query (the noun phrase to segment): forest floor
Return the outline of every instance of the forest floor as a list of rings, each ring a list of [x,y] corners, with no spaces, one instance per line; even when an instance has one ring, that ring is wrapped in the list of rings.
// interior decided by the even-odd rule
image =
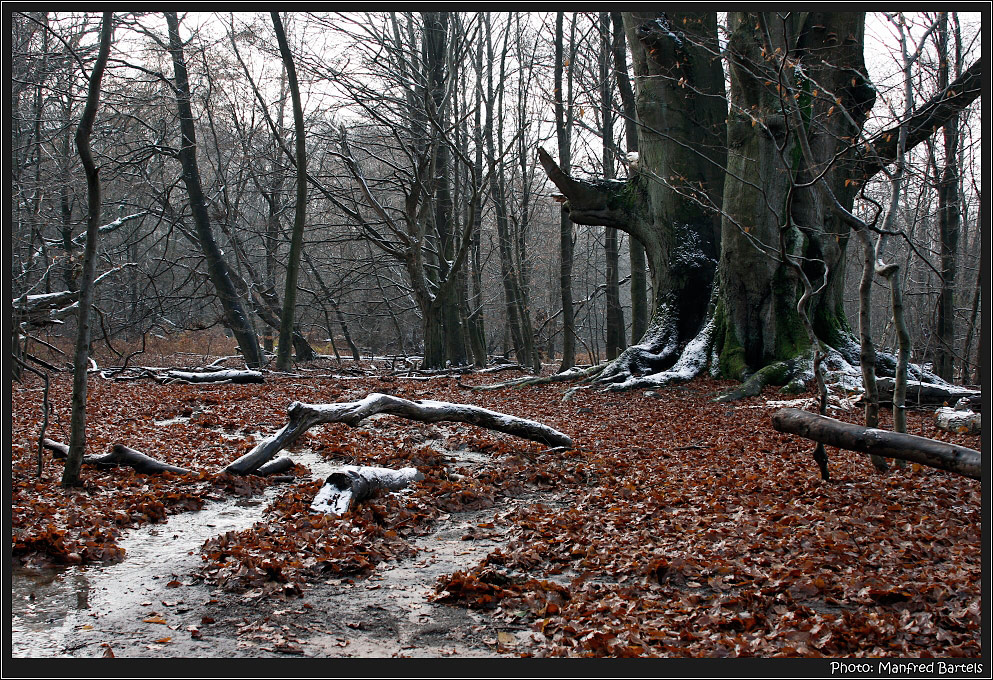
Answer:
[[[917,465],[878,474],[864,455],[828,447],[831,481],[821,481],[809,441],[772,430],[775,390],[728,405],[712,400],[732,384],[704,378],[645,397],[645,392],[607,393],[585,388],[563,403],[568,383],[479,392],[465,386],[501,381],[516,373],[421,376],[321,359],[292,374],[271,374],[259,385],[161,385],[150,380],[112,381],[91,373],[88,406],[88,451],[98,455],[121,443],[193,473],[146,476],[127,469],[100,470],[84,464],[80,489],[61,489],[62,464],[46,454],[39,479],[36,443],[42,415],[42,384],[34,376],[12,385],[12,642],[14,657],[548,656],[789,657],[974,657],[982,655],[982,482]],[[542,422],[573,437],[575,448],[566,452],[460,423],[425,424],[379,415],[355,428],[333,423],[313,429],[286,453],[298,463],[290,483],[219,475],[220,470],[284,424],[290,402],[328,403],[358,399],[372,392],[473,404]],[[313,514],[308,508],[329,468],[345,463],[393,467],[416,466],[426,478],[399,492],[378,495],[340,518]],[[71,377],[62,374],[51,385],[48,437],[67,442]],[[909,432],[980,449],[980,437],[938,432],[926,410],[909,413]],[[862,413],[854,409],[829,414],[858,424]],[[140,359],[170,366],[178,357]]]

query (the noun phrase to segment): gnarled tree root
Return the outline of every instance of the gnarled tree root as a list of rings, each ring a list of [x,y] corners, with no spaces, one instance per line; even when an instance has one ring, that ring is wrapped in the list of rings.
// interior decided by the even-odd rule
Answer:
[[[413,401],[385,394],[374,393],[359,401],[331,404],[308,404],[294,401],[288,409],[289,421],[282,429],[261,442],[247,454],[229,464],[224,471],[233,474],[251,474],[312,427],[323,423],[342,422],[354,427],[363,419],[376,414],[385,413],[423,422],[453,421],[466,423],[558,447],[573,448],[572,438],[544,424],[470,405],[426,400]]]

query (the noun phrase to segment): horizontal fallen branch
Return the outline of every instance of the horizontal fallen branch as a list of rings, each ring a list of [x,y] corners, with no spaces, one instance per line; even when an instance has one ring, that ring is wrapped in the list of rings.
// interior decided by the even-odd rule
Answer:
[[[398,490],[404,488],[412,482],[424,479],[424,475],[411,466],[395,470],[391,468],[346,466],[329,475],[311,504],[311,511],[339,515],[344,514],[355,504],[370,497],[378,490]]]
[[[471,405],[425,400],[413,401],[385,394],[373,393],[359,401],[331,404],[308,404],[294,401],[288,409],[289,421],[281,430],[261,442],[248,453],[227,466],[225,472],[236,474],[251,474],[312,427],[326,423],[341,422],[354,427],[362,420],[376,414],[384,413],[422,422],[437,422],[442,421],[463,422],[546,444],[550,446],[572,448],[572,438],[544,424]]]
[[[241,384],[264,383],[264,378],[261,372],[253,370],[222,369],[210,371],[190,371],[170,370],[164,374],[157,377],[160,381],[168,383],[226,383]]]
[[[940,385],[907,381],[905,405],[910,406],[919,405],[940,406],[946,404],[952,405],[963,398],[969,398],[976,401],[981,401],[981,392],[951,385]],[[891,378],[880,377],[876,380],[880,403],[892,403],[895,381]]]
[[[124,466],[133,468],[137,472],[144,474],[156,474],[167,471],[182,474],[190,474],[189,470],[164,463],[123,445],[117,443],[109,454],[95,456],[89,455],[83,457],[83,463],[105,468]],[[68,457],[69,446],[46,438],[42,441],[42,445],[52,451],[55,459],[64,459]]]
[[[775,412],[772,417],[773,427],[780,432],[795,434],[821,443],[867,454],[900,459],[952,472],[980,480],[982,473],[981,453],[972,449],[923,437],[864,427],[839,421],[835,419],[792,408],[784,408]]]

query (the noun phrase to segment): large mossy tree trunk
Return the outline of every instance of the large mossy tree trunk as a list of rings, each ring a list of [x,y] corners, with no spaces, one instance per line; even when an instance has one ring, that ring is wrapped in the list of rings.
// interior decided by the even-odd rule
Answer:
[[[841,307],[844,278],[844,256],[849,228],[836,213],[834,203],[824,198],[824,184],[847,212],[854,203],[850,141],[858,134],[876,95],[868,84],[862,55],[864,16],[858,13],[791,13],[785,19],[771,13],[729,13],[730,111],[728,117],[728,157],[723,206],[720,277],[723,335],[718,337],[721,374],[739,380],[771,363],[792,360],[810,349],[797,313],[798,284],[783,255],[802,258],[806,275],[821,291],[812,303],[814,328],[820,340],[847,348],[853,342]],[[788,111],[799,109],[802,127]],[[801,152],[805,141],[812,158]]]
[[[568,200],[563,204],[573,222],[619,228],[643,245],[652,279],[653,315],[641,343],[628,347],[600,376],[601,381],[623,381],[630,377],[654,373],[672,367],[683,349],[704,324],[719,252],[719,209],[724,183],[726,99],[724,93],[724,75],[717,38],[717,19],[714,13],[680,13],[667,16],[650,13],[624,14],[625,28],[632,53],[638,131],[637,146],[639,157],[627,182],[580,183],[565,176],[546,154],[539,155],[548,174]],[[677,25],[681,38],[673,32]]]
[[[616,389],[662,384],[674,379],[688,379],[708,365],[714,374],[750,381],[740,394],[754,394],[766,383],[785,384],[807,367],[811,341],[797,308],[802,292],[796,262],[815,293],[806,309],[818,342],[833,346],[849,363],[858,364],[858,348],[843,311],[844,263],[855,195],[862,184],[894,160],[896,128],[883,130],[861,144],[861,128],[876,96],[863,67],[864,17],[862,13],[803,12],[799,13],[730,13],[728,47],[721,53],[715,13],[624,13],[636,82],[639,159],[627,182],[576,181],[539,150],[545,171],[567,199],[563,205],[574,222],[620,228],[645,245],[655,293],[653,318],[641,342],[628,348],[596,378]],[[908,149],[922,141],[980,94],[981,60],[920,108],[908,122]],[[727,57],[731,101],[725,100],[722,55]]]

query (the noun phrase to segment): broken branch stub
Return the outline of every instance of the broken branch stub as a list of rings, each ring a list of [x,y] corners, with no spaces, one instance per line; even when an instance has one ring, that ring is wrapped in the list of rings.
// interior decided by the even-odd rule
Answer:
[[[288,409],[289,421],[282,429],[261,442],[247,454],[228,465],[224,471],[233,474],[251,474],[280,451],[290,445],[310,428],[320,424],[342,422],[354,427],[365,418],[383,413],[423,422],[438,422],[442,421],[463,422],[556,447],[572,448],[573,443],[570,437],[544,424],[472,405],[426,400],[413,401],[385,394],[373,393],[358,401],[330,404],[308,404],[294,401]]]
[[[784,408],[775,412],[772,417],[772,423],[776,431],[798,435],[821,443],[867,454],[901,459],[952,472],[975,479],[981,479],[982,473],[981,453],[972,449],[919,436],[863,427],[793,408]]]

